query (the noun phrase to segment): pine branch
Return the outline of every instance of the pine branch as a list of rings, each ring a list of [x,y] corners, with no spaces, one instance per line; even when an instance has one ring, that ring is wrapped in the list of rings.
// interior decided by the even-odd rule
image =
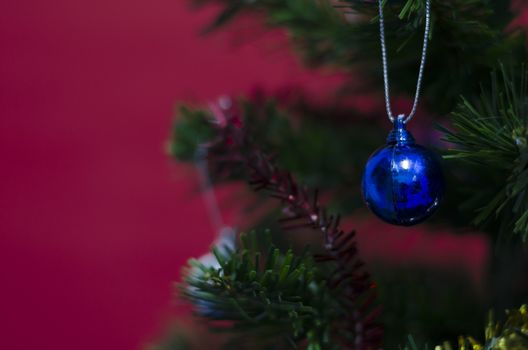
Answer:
[[[308,187],[318,188],[321,193],[332,198],[332,209],[345,215],[363,206],[360,190],[361,170],[370,154],[386,136],[383,129],[366,117],[364,121],[349,121],[338,111],[325,109],[317,110],[303,106],[294,106],[288,105],[286,109],[279,107],[275,101],[267,99],[258,102],[244,100],[235,106],[247,133],[251,134],[252,140],[266,152],[281,151],[274,152],[275,162],[280,168],[286,168],[300,181]],[[174,127],[170,145],[170,153],[180,161],[187,162],[192,161],[198,145],[211,139],[215,132],[206,117],[208,112],[181,107],[179,111],[178,120]],[[240,161],[229,165],[225,172],[219,168],[214,178],[215,182],[246,179]],[[357,111],[347,111],[346,117],[353,115],[363,118]]]
[[[499,73],[492,73],[491,92],[483,91],[479,101],[471,102],[464,99],[452,116],[454,130],[441,127],[447,141],[457,148],[450,149],[445,157],[449,159],[457,159],[474,164],[476,171],[468,181],[468,185],[475,184],[475,180],[493,174],[495,181],[486,181],[485,187],[475,188],[475,192],[468,200],[474,210],[478,204],[478,214],[474,220],[475,224],[481,226],[486,223],[493,222],[499,226],[499,234],[507,236],[518,234],[525,242],[528,238],[528,149],[527,145],[528,133],[528,75],[524,67],[517,71],[521,72],[519,80],[515,79],[513,74],[502,67]]]
[[[191,266],[185,273],[185,284],[181,286],[182,295],[194,304],[198,315],[214,321],[221,321],[212,325],[217,330],[222,330],[237,334],[235,340],[238,348],[253,348],[258,347],[263,349],[266,345],[289,344],[296,344],[300,341],[307,341],[314,346],[328,349],[332,322],[337,320],[335,300],[325,282],[323,273],[317,269],[310,254],[306,251],[300,255],[296,255],[290,250],[284,253],[280,251],[268,241],[265,248],[260,248],[257,241],[257,236],[255,232],[241,236],[241,246],[234,251],[223,252],[219,249],[213,250],[217,263],[211,266],[197,260],[190,261]]]
[[[504,350],[528,350],[528,305],[523,305],[518,309],[506,310],[506,320],[501,323],[495,321],[493,315],[490,311],[486,326],[485,333],[485,341],[483,344],[471,336],[459,337],[458,346],[459,350],[469,349]]]
[[[507,317],[505,322],[501,323],[495,321],[492,313],[490,311],[485,330],[485,342],[483,343],[470,336],[458,336],[458,350],[474,349],[475,350],[528,350],[528,305],[523,305],[518,309],[505,310]],[[427,345],[422,347],[417,344],[412,336],[409,336],[407,345],[402,350],[411,350],[428,349]],[[441,345],[433,347],[438,350],[454,350],[449,342],[445,342]]]
[[[375,321],[380,309],[374,308],[375,288],[368,273],[363,268],[364,263],[358,258],[356,243],[354,239],[355,232],[346,232],[339,227],[339,215],[329,215],[326,209],[319,204],[317,192],[311,194],[306,187],[298,185],[290,173],[282,171],[275,165],[271,157],[264,153],[252,140],[245,126],[237,116],[215,107],[213,112],[216,137],[210,144],[209,156],[212,167],[216,167],[215,174],[229,173],[229,168],[234,164],[242,164],[248,171],[250,185],[256,191],[264,191],[270,196],[278,199],[283,203],[286,216],[282,221],[285,229],[294,229],[304,227],[319,231],[323,235],[326,254],[316,258],[322,262],[332,261],[335,265],[334,271],[328,278],[328,287],[340,290],[341,296],[339,300],[342,320],[336,326],[336,340],[346,348],[365,349],[375,348],[381,340],[381,329]]]

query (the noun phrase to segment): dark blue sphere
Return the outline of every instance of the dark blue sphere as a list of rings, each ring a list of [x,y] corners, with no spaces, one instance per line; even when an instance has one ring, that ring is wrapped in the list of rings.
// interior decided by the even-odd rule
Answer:
[[[369,159],[366,165],[362,182],[362,189],[364,200],[371,211],[383,220],[392,224],[407,226],[417,224],[432,215],[439,205],[444,192],[445,185],[439,157],[433,152],[419,145],[415,144],[412,135],[405,129],[405,125],[401,119],[397,119],[393,130],[389,135],[386,146],[376,151]]]

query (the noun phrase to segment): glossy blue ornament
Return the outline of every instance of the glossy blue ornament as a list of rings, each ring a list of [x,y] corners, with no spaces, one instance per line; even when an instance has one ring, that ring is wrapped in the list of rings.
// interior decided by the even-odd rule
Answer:
[[[409,226],[421,222],[431,216],[438,207],[444,192],[445,185],[439,157],[434,153],[422,146],[415,144],[413,137],[406,129],[402,118],[395,118],[394,127],[388,137],[386,146],[376,151],[369,159],[366,165],[362,182],[362,189],[364,200],[371,211],[386,222],[397,225]]]

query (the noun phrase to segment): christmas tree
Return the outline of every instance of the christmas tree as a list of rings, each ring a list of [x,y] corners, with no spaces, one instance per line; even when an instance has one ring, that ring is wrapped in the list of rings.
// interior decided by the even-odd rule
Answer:
[[[224,97],[211,105],[179,107],[169,150],[175,159],[198,167],[204,189],[229,182],[245,182],[255,195],[248,194],[244,213],[251,218],[240,231],[221,224],[214,199],[208,191],[208,202],[219,232],[211,253],[190,261],[177,288],[180,296],[193,306],[197,319],[206,321],[207,330],[176,330],[154,347],[161,349],[382,349],[528,349],[528,173],[528,72],[524,66],[527,52],[522,23],[523,3],[493,0],[431,0],[431,22],[418,125],[410,127],[424,145],[442,155],[447,192],[438,212],[424,224],[434,234],[434,230],[448,230],[462,236],[476,231],[492,243],[482,282],[455,264],[449,268],[416,263],[399,265],[388,259],[370,259],[366,265],[356,237],[356,222],[375,219],[364,207],[360,188],[362,173],[370,154],[384,142],[388,129],[384,108],[366,111],[351,103],[315,104],[305,98],[286,99],[275,96]],[[352,96],[383,96],[378,1],[354,0],[194,0],[199,7],[215,2],[220,12],[205,32],[220,30],[241,15],[256,12],[270,28],[283,28],[307,66],[342,71],[346,76],[335,100],[341,102]],[[425,0],[384,1],[383,6],[392,94],[413,97],[423,40],[423,31],[427,13]],[[358,229],[357,235],[379,234]],[[404,109],[411,103],[401,102]]]

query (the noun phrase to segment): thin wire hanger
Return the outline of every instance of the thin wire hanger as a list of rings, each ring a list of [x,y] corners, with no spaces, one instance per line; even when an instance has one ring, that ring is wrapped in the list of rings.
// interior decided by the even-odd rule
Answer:
[[[413,105],[411,111],[407,117],[403,114],[398,115],[398,119],[402,119],[404,124],[408,123],[414,116],[416,112],[421,90],[423,75],[426,59],[428,40],[430,28],[430,0],[425,0],[425,6],[426,10],[425,17],[425,26],[422,53]],[[390,91],[388,71],[388,63],[386,46],[385,41],[385,27],[383,11],[383,4],[384,0],[378,0],[379,6],[380,41],[381,41],[382,58],[384,85],[384,90],[386,110],[389,120],[394,124],[395,119],[391,109],[390,98]]]
[[[213,189],[212,181],[210,175],[207,160],[209,144],[199,144],[195,152],[194,159],[195,166],[199,174],[200,190],[203,199],[206,206],[208,216],[217,236],[213,244],[215,246],[222,252],[226,252],[226,249],[234,250],[235,246],[234,242],[236,233],[236,230],[232,227],[224,223],[217,199]]]

